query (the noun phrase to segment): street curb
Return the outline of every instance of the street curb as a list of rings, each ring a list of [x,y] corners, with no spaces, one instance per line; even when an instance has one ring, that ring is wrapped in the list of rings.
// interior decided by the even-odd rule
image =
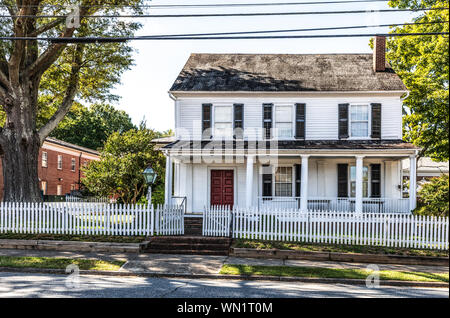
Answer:
[[[176,273],[160,273],[140,272],[116,271],[78,270],[80,275],[93,275],[104,276],[127,277],[144,277],[167,278],[209,279],[237,280],[260,281],[271,281],[294,282],[314,283],[333,284],[366,285],[366,279],[350,279],[328,278],[297,277],[279,276],[247,275],[204,274]],[[383,287],[391,286],[396,287],[411,287],[434,288],[449,288],[449,284],[442,282],[419,282],[407,281],[385,280],[380,280],[380,286]],[[22,268],[6,267],[0,267],[0,272],[30,273],[53,274],[61,274],[68,275],[73,272],[67,272],[63,269]]]
[[[411,256],[387,254],[384,255],[380,254],[344,253],[330,252],[297,251],[293,250],[266,249],[240,248],[231,247],[229,256],[237,257],[250,258],[279,259],[293,259],[304,260],[325,261],[348,262],[380,264],[416,265],[437,266],[449,266],[449,258],[443,257],[415,256]]]
[[[0,249],[43,250],[61,251],[82,252],[98,252],[121,253],[139,253],[142,243],[125,243],[103,242],[66,241],[52,240],[28,240],[6,239],[0,239]]]

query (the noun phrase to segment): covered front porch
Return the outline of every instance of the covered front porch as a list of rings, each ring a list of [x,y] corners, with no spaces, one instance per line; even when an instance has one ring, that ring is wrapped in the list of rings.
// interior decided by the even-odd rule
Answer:
[[[214,205],[225,205],[259,209],[293,209],[301,211],[326,211],[368,213],[408,213],[416,207],[416,189],[415,178],[411,178],[408,198],[403,198],[403,181],[401,161],[408,158],[414,175],[416,164],[416,150],[341,151],[287,151],[274,154],[243,153],[226,155],[222,154],[195,155],[185,156],[167,152],[166,195],[166,204],[176,204],[180,199],[185,201],[187,213],[202,213],[206,207]]]

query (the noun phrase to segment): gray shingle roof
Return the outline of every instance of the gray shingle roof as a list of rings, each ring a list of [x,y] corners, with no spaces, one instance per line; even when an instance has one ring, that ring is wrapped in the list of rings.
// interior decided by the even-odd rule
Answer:
[[[372,66],[372,54],[191,54],[187,62],[169,91],[287,91],[293,92],[298,91],[390,91],[407,90],[402,81],[388,64],[385,72],[374,72]]]

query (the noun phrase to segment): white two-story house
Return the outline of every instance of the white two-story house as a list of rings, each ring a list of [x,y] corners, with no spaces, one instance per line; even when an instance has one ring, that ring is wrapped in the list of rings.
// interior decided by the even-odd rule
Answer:
[[[411,174],[415,174],[417,147],[402,141],[402,100],[408,92],[401,80],[385,60],[385,38],[375,38],[374,54],[192,54],[169,91],[175,105],[175,141],[161,147],[167,157],[166,184],[166,204],[172,204],[181,197],[185,201],[187,213],[201,213],[207,205],[236,205],[242,207],[273,207],[306,210],[319,210],[369,212],[408,212],[416,207],[415,178],[411,178],[410,198],[402,198],[402,159],[410,160]]]

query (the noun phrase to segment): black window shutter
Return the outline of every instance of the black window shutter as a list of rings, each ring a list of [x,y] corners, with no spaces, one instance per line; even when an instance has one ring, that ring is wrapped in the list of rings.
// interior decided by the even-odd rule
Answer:
[[[295,195],[296,197],[300,197],[301,195],[301,164],[295,164]]]
[[[371,106],[372,117],[371,124],[371,137],[374,138],[381,138],[381,104],[379,103],[372,103]]]
[[[244,105],[242,104],[234,104],[234,132],[235,138],[240,139],[244,138],[243,137],[243,128],[244,128],[243,124],[243,120],[244,114],[243,116],[244,109]]]
[[[371,164],[371,197],[378,198],[381,196],[381,165],[379,164]]]
[[[269,104],[263,104],[263,121],[264,135],[265,139],[270,139],[272,136],[271,132],[272,128],[272,120],[273,116],[272,114],[273,104],[271,103]]]
[[[338,164],[338,197],[348,197],[348,164]]]
[[[295,130],[297,140],[298,139],[304,139],[305,137],[305,118],[306,104],[302,103],[297,103],[296,106],[296,125]]]
[[[348,131],[349,124],[348,123],[348,111],[349,105],[348,103],[346,104],[339,104],[338,107],[339,122],[339,126],[338,131],[339,129],[338,135],[339,133],[339,139],[346,138],[350,137],[349,136]]]
[[[211,130],[210,132],[211,126],[211,116],[212,116],[211,112],[212,104],[202,104],[202,137],[203,139],[207,139],[211,138]]]
[[[262,176],[262,183],[263,181],[262,188],[262,193],[263,197],[271,197],[272,195],[272,174],[270,173],[264,173]],[[268,166],[263,166],[266,167],[270,167]]]

